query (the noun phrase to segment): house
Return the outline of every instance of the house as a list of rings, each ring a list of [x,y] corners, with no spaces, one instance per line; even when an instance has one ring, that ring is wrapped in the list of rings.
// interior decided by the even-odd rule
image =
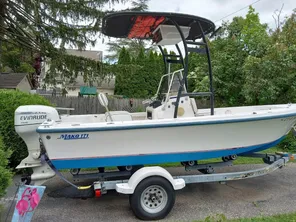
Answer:
[[[32,94],[36,94],[48,96],[63,96],[63,91],[60,89],[49,89],[49,90],[38,88],[40,89],[32,90],[31,91]]]
[[[89,94],[104,93],[109,94],[107,95],[112,95],[114,94],[115,84],[115,78],[109,78],[102,81],[97,82],[93,83],[92,87],[90,87],[83,81],[83,77],[84,76],[80,75],[75,79],[75,84],[70,84],[66,86],[67,96],[77,96],[89,93]],[[103,51],[82,50],[67,49],[66,52],[71,55],[83,57],[95,60],[96,61],[102,62],[103,55]],[[42,79],[44,79],[47,71],[49,69],[49,65],[45,62],[42,68],[41,75],[41,84],[39,85],[42,85]],[[56,91],[57,90],[62,88],[62,84],[60,84],[55,87]],[[47,85],[46,87],[48,91],[49,90],[53,89],[53,87]]]
[[[93,59],[93,60],[102,62],[103,56],[103,52],[101,51],[85,50],[80,50],[68,49],[66,50],[67,54],[71,55],[84,57],[86,58]]]
[[[24,92],[29,92],[32,90],[33,86],[31,81],[29,77],[29,74],[25,73],[0,73],[0,89],[17,89]]]

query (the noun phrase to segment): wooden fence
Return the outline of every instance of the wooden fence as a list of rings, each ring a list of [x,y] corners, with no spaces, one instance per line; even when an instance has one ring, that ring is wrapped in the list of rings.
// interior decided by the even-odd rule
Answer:
[[[74,114],[96,114],[105,113],[105,108],[100,105],[98,98],[94,97],[72,97],[52,96],[44,95],[44,97],[57,107],[69,108],[73,108],[75,109],[69,113]],[[131,107],[129,99],[112,98],[108,98],[109,103],[108,107],[110,111],[115,111],[119,110],[131,112],[141,112],[145,111],[147,105],[143,105],[142,102],[145,99],[133,99],[133,104]],[[196,101],[198,108],[204,108],[209,107],[208,101],[200,101],[198,100]]]
[[[74,110],[70,112],[72,113],[70,114],[96,114],[105,113],[105,108],[102,106],[100,104],[97,97],[72,97],[52,96],[43,96],[47,99],[53,104],[57,107],[70,108],[74,108]],[[142,104],[143,99],[133,99],[133,103],[131,107],[129,99],[109,98],[108,99],[109,103],[108,106],[109,110],[112,111],[121,110],[131,112],[140,112],[145,111],[146,107],[146,106]]]

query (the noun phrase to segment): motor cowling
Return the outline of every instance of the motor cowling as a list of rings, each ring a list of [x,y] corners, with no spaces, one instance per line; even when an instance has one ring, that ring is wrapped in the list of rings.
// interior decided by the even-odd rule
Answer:
[[[21,106],[16,109],[14,122],[16,127],[21,126],[34,125],[38,125],[38,126],[44,122],[44,121],[49,119],[52,120],[59,121],[60,118],[58,113],[56,109],[52,107],[40,105],[24,105],[26,106]]]
[[[38,105],[27,105],[18,107],[15,111],[15,115],[14,120],[15,130],[18,134],[24,141],[27,147],[28,151],[28,156],[24,159],[21,162],[16,168],[18,169],[27,168],[32,168],[34,173],[29,177],[33,180],[38,184],[42,184],[45,180],[54,176],[55,174],[46,163],[42,163],[40,158],[41,156],[41,146],[39,138],[39,134],[35,131],[44,121],[49,120],[60,121],[60,117],[56,109],[52,107],[48,106]]]
[[[27,146],[28,152],[28,157],[23,160],[17,168],[22,168],[33,167],[40,164],[40,147],[39,136],[36,130],[43,122],[49,119],[59,121],[60,117],[56,109],[52,107],[40,105],[24,105],[26,106],[21,106],[16,109],[15,114],[14,122],[15,126],[15,130],[22,139],[23,139]]]

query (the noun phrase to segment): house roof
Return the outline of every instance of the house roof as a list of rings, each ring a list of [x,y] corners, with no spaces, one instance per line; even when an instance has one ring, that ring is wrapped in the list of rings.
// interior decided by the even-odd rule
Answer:
[[[27,76],[27,73],[0,73],[0,88],[5,89],[15,89],[20,82]]]
[[[102,53],[104,52],[100,51],[84,50],[79,51],[81,50],[70,49],[66,49],[67,54],[71,55],[78,56],[90,59],[97,61],[102,61]]]
[[[98,89],[102,88],[107,89],[114,89],[115,87],[115,78],[108,79],[108,78],[102,81],[98,82],[99,83],[95,82],[94,81],[93,86],[98,88]],[[85,86],[88,84],[84,83],[83,78],[82,76],[78,76],[76,80],[76,84],[75,82],[71,87],[74,87],[79,88],[81,86]]]
[[[69,55],[78,56],[78,57],[82,57],[94,60],[98,62],[102,62],[103,53],[102,51],[84,50],[70,49],[66,49],[66,53]],[[78,88],[81,86],[87,86],[88,84],[84,82],[83,76],[80,73],[75,80],[75,83],[67,83],[67,80],[63,80],[60,76],[57,76],[56,78],[59,82],[64,81],[68,88]],[[97,84],[99,83],[94,82],[93,85],[94,86],[100,88],[105,88],[114,89],[115,82],[116,81],[111,79],[110,83],[109,80],[105,80],[101,83]],[[45,81],[44,80],[46,73],[46,68],[45,65],[41,75],[42,76],[41,81]]]
[[[99,88],[112,89],[116,88],[115,87],[115,78],[110,78],[112,79],[107,79],[102,82],[102,83],[98,85]]]
[[[46,95],[50,95],[54,94],[54,90],[52,89],[36,89],[36,93],[39,94]],[[62,89],[56,88],[55,91],[56,94],[62,94]]]

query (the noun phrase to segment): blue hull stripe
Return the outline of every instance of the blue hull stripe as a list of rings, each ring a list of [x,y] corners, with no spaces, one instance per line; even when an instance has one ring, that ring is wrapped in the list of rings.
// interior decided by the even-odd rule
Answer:
[[[77,128],[73,127],[56,129],[58,128],[37,128],[36,132],[41,133],[59,133],[82,132],[86,132],[103,131],[126,130],[142,129],[153,128],[176,127],[188,126],[203,125],[221,124],[230,123],[246,122],[255,121],[275,119],[291,117],[296,117],[296,113],[290,113],[288,114],[276,115],[256,117],[239,119],[228,119],[214,120],[200,121],[188,122],[184,122],[174,123],[176,122],[168,123],[146,124],[142,123],[138,125],[112,126],[112,124],[108,125],[110,126],[94,127]],[[255,113],[254,116],[256,116]]]
[[[101,157],[88,158],[72,159],[60,159],[52,160],[53,165],[58,169],[84,168],[104,167],[115,166],[135,165],[148,164],[157,164],[173,162],[177,162],[193,160],[198,160],[207,159],[225,156],[252,152],[256,152],[267,149],[274,146],[280,142],[285,136],[279,139],[272,142],[263,144],[246,147],[232,149],[209,151],[190,152],[184,153],[155,154],[154,154],[127,156]]]

